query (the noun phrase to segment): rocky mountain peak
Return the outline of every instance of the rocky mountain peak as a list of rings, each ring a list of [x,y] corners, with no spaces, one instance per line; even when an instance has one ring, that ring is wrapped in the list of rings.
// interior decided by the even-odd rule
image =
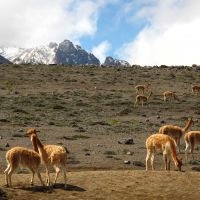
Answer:
[[[56,63],[59,64],[73,64],[71,65],[87,64],[100,65],[100,61],[92,54],[87,52],[79,46],[77,45],[75,46],[72,42],[68,40],[65,40],[59,44],[55,57]]]
[[[130,66],[130,65],[127,61],[115,59],[110,56],[106,57],[106,58],[103,64],[105,66]]]

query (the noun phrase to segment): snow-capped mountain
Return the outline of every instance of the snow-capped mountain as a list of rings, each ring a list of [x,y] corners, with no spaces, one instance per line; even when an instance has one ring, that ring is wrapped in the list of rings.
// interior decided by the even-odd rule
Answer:
[[[0,64],[10,64],[11,62],[2,56],[0,54]]]
[[[16,64],[25,64],[29,63],[34,64],[54,64],[55,62],[55,55],[57,47],[57,44],[55,43],[50,43],[50,44],[46,46],[42,46],[38,47],[25,49],[25,48],[10,47],[4,48],[0,48],[0,54],[12,62]]]
[[[74,45],[71,41],[67,40],[65,40],[59,44],[53,43],[49,43],[49,44],[45,46],[45,45],[33,48],[29,48],[5,47],[0,47],[0,55],[1,55],[12,62],[16,64],[28,64],[26,63],[35,64],[89,64],[100,65],[100,61],[92,54],[87,52],[79,46],[78,45]]]
[[[122,60],[114,59],[110,56],[108,57],[106,57],[105,62],[102,64],[105,66],[130,66],[130,64],[126,61]]]

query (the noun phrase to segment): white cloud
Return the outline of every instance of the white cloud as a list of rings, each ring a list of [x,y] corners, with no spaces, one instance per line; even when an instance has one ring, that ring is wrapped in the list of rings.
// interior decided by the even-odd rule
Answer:
[[[185,65],[200,64],[200,58],[199,54],[200,50],[200,0],[169,0],[161,1],[163,0],[158,0],[156,4],[154,0],[151,1],[155,3],[154,4],[143,6],[135,16],[134,15],[135,20],[145,19],[148,23],[148,25],[142,29],[135,39],[131,42],[123,45],[119,52],[120,56],[132,63],[143,65],[159,65],[163,64],[170,65]]]
[[[111,44],[107,41],[105,41],[101,42],[98,46],[93,47],[92,52],[100,61],[102,63],[104,62],[107,55],[107,53],[110,49],[111,48]]]
[[[9,0],[3,1],[0,1],[0,23],[1,27],[0,36],[0,45],[10,46],[14,45],[19,46],[24,46],[29,47],[47,43],[51,41],[59,42],[65,39],[69,39],[73,41],[78,41],[81,37],[95,34],[97,27],[97,22],[99,9],[107,4],[116,0],[109,1],[109,0],[40,0]]]

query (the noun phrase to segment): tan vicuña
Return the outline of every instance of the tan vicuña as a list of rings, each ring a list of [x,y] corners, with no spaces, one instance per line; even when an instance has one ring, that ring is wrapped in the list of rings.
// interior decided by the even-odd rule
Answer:
[[[193,156],[194,149],[195,145],[200,144],[200,131],[189,131],[191,132],[187,132],[184,137],[185,143],[186,144],[185,151],[185,156],[187,161],[188,157],[187,153],[189,146],[190,148],[190,152],[192,155]],[[194,160],[194,157],[193,158]]]
[[[33,128],[32,128],[27,131],[27,135],[30,136],[33,146],[34,150],[39,153],[45,166],[46,170],[46,181],[48,186],[50,185],[50,181],[49,168],[48,170],[49,165],[53,166],[56,172],[55,178],[54,181],[54,185],[55,185],[59,174],[61,170],[60,167],[62,168],[64,179],[65,188],[67,187],[66,182],[66,169],[67,153],[64,147],[57,145],[43,145],[39,139],[37,135],[37,130]]]
[[[147,83],[149,84],[143,85],[136,85],[135,87],[136,93],[139,93],[141,90],[142,94],[144,94],[144,90],[150,88],[148,87],[152,84]]]
[[[178,97],[177,98],[177,94],[176,96],[175,93],[171,91],[167,91],[163,93],[163,99],[166,103],[167,100],[171,101],[174,100],[180,101]]]
[[[9,150],[8,150],[6,154],[7,166],[6,170],[4,171],[5,175],[6,184],[8,187],[12,187],[12,184],[11,177],[14,171],[20,166],[22,166],[29,169],[32,172],[31,185],[33,185],[33,181],[35,172],[36,172],[40,181],[43,186],[44,184],[41,178],[41,176],[39,170],[39,166],[41,162],[41,159],[38,153],[30,149],[25,148],[21,147],[15,147]]]
[[[174,163],[175,165],[181,172],[182,160],[177,157],[176,150],[176,144],[174,140],[174,139],[167,135],[159,134],[154,134],[147,138],[146,143],[147,154],[146,157],[146,172],[148,169],[148,161],[151,160],[151,164],[152,170],[155,170],[154,165],[154,159],[156,151],[157,150],[161,150],[163,154],[163,157],[165,166],[165,170],[170,170],[170,164],[171,156]]]
[[[152,92],[150,92],[149,96],[139,95],[136,96],[135,102],[134,106],[135,106],[139,103],[141,103],[143,108],[144,103],[148,102],[149,98],[152,96]]]
[[[180,153],[180,140],[181,138],[191,126],[194,122],[192,118],[189,118],[184,128],[178,127],[180,126],[169,125],[165,125],[161,127],[160,126],[159,133],[161,134],[165,134],[170,136],[175,139],[175,140],[177,144],[178,150]]]
[[[192,90],[192,93],[197,95],[198,94],[200,93],[200,85],[193,85],[191,86]]]

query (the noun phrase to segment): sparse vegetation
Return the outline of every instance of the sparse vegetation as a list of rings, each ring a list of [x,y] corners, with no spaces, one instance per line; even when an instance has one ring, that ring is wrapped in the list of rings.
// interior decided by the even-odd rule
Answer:
[[[78,161],[71,162],[70,167],[73,168],[75,162],[77,167],[112,167],[114,161],[116,168],[123,168],[123,163],[119,159],[124,160],[125,155],[139,161],[144,161],[146,151],[144,147],[144,141],[149,135],[158,131],[160,126],[167,124],[177,125],[181,127],[185,124],[185,119],[191,116],[195,119],[200,120],[199,113],[200,113],[199,96],[191,94],[191,83],[199,84],[200,72],[196,67],[170,67],[166,66],[156,67],[143,67],[136,66],[125,68],[109,68],[83,67],[61,66],[57,65],[53,66],[39,65],[0,65],[0,90],[1,94],[0,99],[1,108],[0,115],[0,121],[1,129],[0,133],[3,137],[2,144],[8,143],[12,146],[19,145],[30,145],[18,130],[22,128],[37,127],[44,129],[40,134],[41,139],[46,143],[56,144],[59,143],[67,146],[72,154],[76,152]],[[148,106],[134,108],[134,103],[136,95],[135,86],[139,84],[145,84],[149,82],[153,94],[148,103]],[[129,151],[134,153],[134,155],[128,155],[123,151],[124,145],[118,144],[118,140],[122,138],[133,138],[135,144],[130,147]],[[163,91],[174,91],[180,99],[172,104],[163,101]],[[195,123],[191,130],[200,129],[200,123]],[[89,149],[90,156],[86,158],[84,149]],[[5,161],[0,159],[1,164],[0,169],[5,168]],[[4,158],[5,151],[0,151],[0,157]],[[144,95],[148,95],[150,91],[145,91]],[[132,168],[132,165],[127,165],[126,168]],[[184,149],[184,144],[182,144],[180,149]],[[162,157],[158,162],[162,163]],[[119,158],[114,159],[115,155]]]

